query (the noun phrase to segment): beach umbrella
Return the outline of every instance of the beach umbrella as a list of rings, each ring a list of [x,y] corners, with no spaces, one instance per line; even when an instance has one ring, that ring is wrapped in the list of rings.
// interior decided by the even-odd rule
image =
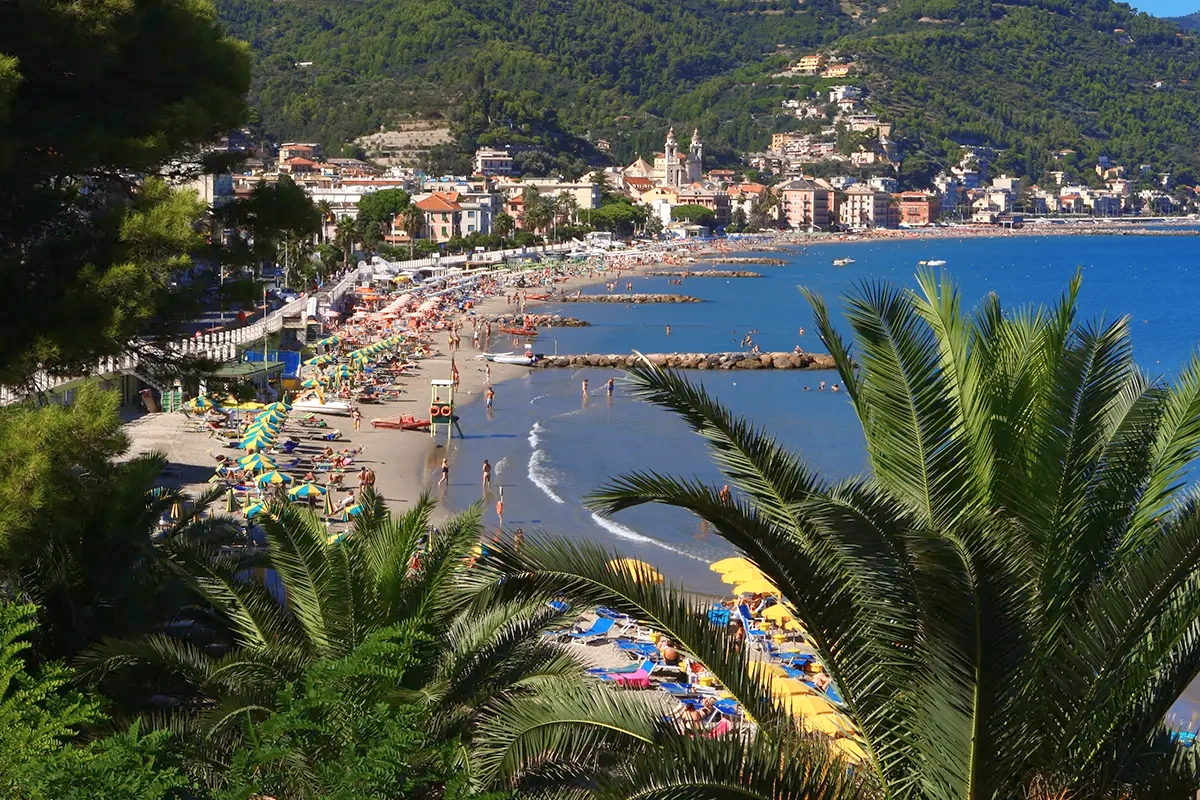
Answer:
[[[761,615],[763,618],[774,621],[779,623],[783,623],[794,619],[794,614],[784,603],[778,603],[767,608]]]
[[[253,469],[257,471],[263,471],[275,469],[277,465],[275,461],[272,457],[259,453],[253,453],[238,459],[238,464],[243,467]]]
[[[259,477],[256,482],[260,485],[274,485],[287,484],[293,482],[293,478],[289,475],[276,471],[272,471],[264,474]]]
[[[869,756],[863,747],[857,742],[849,738],[837,738],[831,744],[831,749],[851,761],[856,763],[868,760]]]
[[[756,578],[739,585],[734,588],[734,595],[751,594],[757,594],[761,593],[778,595],[780,591],[775,585],[765,578]]]
[[[334,496],[332,491],[328,491],[325,496],[325,501],[323,513],[327,516],[331,516],[335,511]]]
[[[327,536],[327,545],[333,545],[342,541],[344,537],[348,534],[348,531],[342,530],[344,531],[332,531]]]
[[[213,400],[205,395],[201,395],[190,402],[189,404],[193,409],[201,411],[217,410],[219,407]]]
[[[170,511],[170,519],[177,521],[181,519],[183,515],[183,510],[181,502],[177,501],[172,504]]]
[[[314,378],[309,378],[301,383],[302,388],[317,388],[323,385],[323,381],[320,381]]]
[[[264,411],[281,411],[286,412],[291,410],[291,405],[285,401],[276,401],[267,405],[264,409]]]
[[[822,696],[815,694],[799,694],[786,697],[782,702],[792,716],[799,716],[803,718],[816,717],[822,715],[830,715],[836,713],[835,707]]]
[[[778,678],[772,682],[771,687],[773,693],[777,696],[781,697],[799,695],[815,695],[817,690],[802,681],[792,678]]]
[[[785,621],[782,626],[785,631],[795,632],[804,634],[808,633],[802,624],[794,620]]]
[[[747,666],[747,670],[750,674],[760,678],[770,677],[777,680],[784,679],[789,677],[785,668],[781,665],[776,663],[763,661],[750,661]]]
[[[266,512],[268,507],[265,503],[255,503],[247,506],[244,510],[245,517],[249,519],[259,514]]]
[[[607,564],[615,570],[622,570],[630,574],[636,582],[664,583],[664,577],[651,565],[643,561],[632,559],[614,559]]]
[[[721,580],[725,583],[732,584],[744,583],[753,580],[766,578],[765,574],[756,568],[734,570],[726,573],[721,576]]]
[[[744,557],[730,557],[710,564],[710,570],[719,573],[725,573],[735,571],[746,568],[758,570],[754,564]]]
[[[231,487],[226,494],[226,513],[233,513],[237,508],[237,499],[235,490]]]
[[[343,514],[342,521],[347,521],[351,517],[361,515],[365,509],[363,505],[359,504],[355,504],[346,508]]]
[[[272,448],[274,444],[273,438],[261,437],[252,437],[242,442],[242,449],[252,453]]]
[[[843,736],[847,737],[856,735],[856,731],[853,726],[843,715],[836,713],[823,713],[819,714],[802,716],[800,722],[801,727],[807,731],[820,733],[832,737]]]
[[[296,486],[289,490],[289,497],[293,498],[306,499],[310,497],[319,497],[327,495],[327,490],[323,487],[317,484],[309,482],[301,485]]]

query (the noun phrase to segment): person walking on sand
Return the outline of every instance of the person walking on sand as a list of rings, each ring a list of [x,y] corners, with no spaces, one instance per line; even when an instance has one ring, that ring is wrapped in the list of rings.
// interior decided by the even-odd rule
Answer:
[[[492,387],[488,386],[485,393],[486,407],[487,411],[492,411],[495,397],[495,393]]]
[[[490,363],[485,366],[485,383],[490,386],[491,382],[491,370]]]
[[[440,486],[448,484],[449,468],[448,460],[443,457],[440,468],[441,477],[437,485]]]
[[[357,432],[360,430],[361,422],[362,417],[361,412],[358,408],[354,408],[352,412],[352,418],[354,431]]]
[[[587,398],[588,394],[588,379],[584,378],[581,385],[582,393],[583,397]]]
[[[482,466],[482,488],[484,492],[487,492],[491,487],[492,468],[489,461],[485,459]]]

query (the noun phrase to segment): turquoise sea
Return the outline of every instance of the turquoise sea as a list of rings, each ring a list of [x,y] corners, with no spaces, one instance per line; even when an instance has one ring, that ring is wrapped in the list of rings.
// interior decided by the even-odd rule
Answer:
[[[635,292],[683,292],[710,302],[686,305],[573,304],[552,310],[590,320],[591,327],[549,330],[538,338],[537,350],[550,353],[700,352],[734,350],[749,330],[763,350],[821,350],[810,310],[798,287],[803,285],[823,295],[836,315],[842,294],[857,281],[882,279],[913,286],[918,260],[943,259],[969,307],[989,292],[997,292],[1006,306],[1053,302],[1078,267],[1084,271],[1080,307],[1087,317],[1130,316],[1137,359],[1149,372],[1170,375],[1189,358],[1200,340],[1200,319],[1193,299],[1200,294],[1200,238],[1188,236],[1021,236],[954,240],[920,240],[818,245],[787,253],[762,253],[789,261],[786,266],[753,267],[766,276],[758,279],[686,279],[682,287],[668,285],[666,278],[633,278]],[[616,370],[536,370],[496,387],[495,411],[489,415],[478,401],[460,408],[466,439],[454,443],[455,480],[444,497],[451,507],[462,508],[480,499],[479,466],[486,457],[495,467],[497,485],[504,488],[505,525],[593,539],[658,565],[665,574],[700,591],[724,592],[726,588],[705,565],[732,552],[730,547],[688,514],[661,508],[635,509],[607,520],[582,507],[582,497],[612,477],[634,468],[717,481],[702,441],[666,412],[625,396],[620,387],[610,401],[603,386]],[[833,380],[832,372],[689,372],[730,408],[753,419],[834,479],[858,473],[866,467],[861,434],[846,395],[816,391],[819,382]],[[487,502],[487,522],[495,525],[494,495]],[[855,258],[851,266],[833,267],[832,259]],[[587,378],[591,394],[583,398],[580,383]],[[1179,710],[1192,718],[1195,707]]]

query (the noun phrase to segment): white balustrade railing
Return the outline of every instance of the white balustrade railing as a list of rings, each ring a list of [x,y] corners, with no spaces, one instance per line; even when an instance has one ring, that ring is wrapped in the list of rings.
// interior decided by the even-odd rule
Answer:
[[[238,328],[207,333],[174,341],[163,346],[170,354],[203,357],[218,361],[229,361],[237,357],[238,346],[256,340],[282,329],[285,318],[303,314],[308,297],[304,296],[285,305],[255,322]],[[0,406],[16,403],[33,394],[50,391],[74,381],[99,376],[113,376],[135,372],[140,362],[135,352],[100,358],[93,371],[73,376],[53,376],[40,372],[34,375],[29,386],[16,387],[0,386]],[[420,259],[404,262],[392,262],[404,269],[418,268],[424,266],[457,266],[473,259],[499,261],[509,256],[570,250],[571,244],[561,244],[534,248],[520,248],[467,255]],[[335,303],[353,288],[359,273],[352,267],[335,285],[321,289],[319,294],[328,295],[331,303]]]

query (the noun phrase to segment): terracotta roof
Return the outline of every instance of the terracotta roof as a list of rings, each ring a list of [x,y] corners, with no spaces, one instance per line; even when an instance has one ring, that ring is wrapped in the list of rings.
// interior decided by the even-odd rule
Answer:
[[[456,202],[451,201],[440,195],[434,194],[429,197],[419,201],[415,204],[418,209],[424,212],[438,212],[457,211],[461,210],[461,206]]]
[[[625,177],[625,182],[633,186],[642,186],[649,187],[653,185],[652,181],[648,177],[635,176]]]

